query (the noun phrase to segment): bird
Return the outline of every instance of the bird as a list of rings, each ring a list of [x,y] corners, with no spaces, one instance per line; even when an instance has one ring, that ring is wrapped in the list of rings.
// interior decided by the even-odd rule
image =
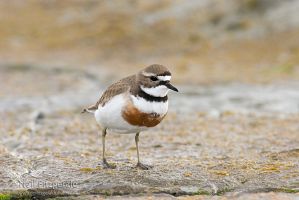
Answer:
[[[88,112],[93,113],[96,121],[102,129],[102,163],[104,168],[109,168],[113,169],[117,166],[108,163],[105,156],[105,139],[108,131],[110,131],[122,134],[135,134],[135,142],[137,153],[137,163],[136,167],[145,170],[152,168],[152,166],[143,164],[140,160],[139,153],[139,147],[138,145],[140,132],[147,130],[158,125],[165,117],[168,111],[168,92],[171,90],[177,92],[179,90],[170,83],[172,76],[168,68],[163,65],[157,64],[152,64],[141,70],[135,74],[124,78],[114,83],[107,88],[96,103],[88,107],[83,109],[82,113]]]

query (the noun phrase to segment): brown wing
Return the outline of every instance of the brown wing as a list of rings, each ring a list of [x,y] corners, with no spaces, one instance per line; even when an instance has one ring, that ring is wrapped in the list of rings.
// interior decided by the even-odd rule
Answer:
[[[100,98],[96,103],[97,104],[92,105],[87,108],[83,109],[82,113],[90,111],[91,112],[98,109],[98,106],[101,105],[103,106],[108,102],[115,96],[119,94],[123,93],[130,90],[132,84],[134,83],[135,79],[135,75],[133,75],[120,80],[120,81],[117,82],[108,87],[106,91],[104,92]]]

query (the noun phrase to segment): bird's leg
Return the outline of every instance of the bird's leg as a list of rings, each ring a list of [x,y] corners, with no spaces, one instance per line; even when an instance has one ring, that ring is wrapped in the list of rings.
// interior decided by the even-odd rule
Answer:
[[[137,151],[137,157],[138,161],[136,167],[144,170],[148,170],[149,169],[153,167],[148,165],[143,164],[140,162],[139,153],[138,143],[139,141],[139,133],[136,133],[135,138],[136,147]]]
[[[104,168],[108,168],[113,169],[117,167],[108,163],[105,157],[105,138],[107,133],[107,129],[105,127],[102,132],[102,149],[103,147],[102,151],[102,155],[103,163]]]

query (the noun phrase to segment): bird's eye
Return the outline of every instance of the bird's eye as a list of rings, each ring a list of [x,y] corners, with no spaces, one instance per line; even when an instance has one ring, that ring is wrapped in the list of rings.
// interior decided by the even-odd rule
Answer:
[[[158,77],[152,76],[149,78],[153,81],[157,81],[159,79],[157,78]]]

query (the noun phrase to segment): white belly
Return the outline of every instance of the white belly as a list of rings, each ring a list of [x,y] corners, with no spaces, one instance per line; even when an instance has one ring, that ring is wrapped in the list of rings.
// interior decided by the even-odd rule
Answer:
[[[120,133],[135,133],[146,130],[147,128],[148,127],[143,127],[133,126],[131,125],[123,119],[122,115],[122,111],[126,103],[127,98],[125,94],[121,94],[114,97],[107,103],[102,107],[99,106],[98,110],[96,110],[95,115],[96,121],[100,124],[102,128],[106,128],[109,130],[114,131]]]
[[[149,113],[156,113],[162,115],[166,115],[168,108],[168,102],[148,102],[144,99],[139,97],[131,96],[129,97],[125,94],[121,94],[114,97],[107,103],[103,107],[99,106],[95,113],[96,121],[100,124],[102,128],[106,128],[109,130],[120,133],[135,133],[143,131],[149,128],[148,127],[142,126],[134,126],[129,124],[122,116],[122,111],[126,105],[127,101],[132,101],[135,107],[142,112]]]

